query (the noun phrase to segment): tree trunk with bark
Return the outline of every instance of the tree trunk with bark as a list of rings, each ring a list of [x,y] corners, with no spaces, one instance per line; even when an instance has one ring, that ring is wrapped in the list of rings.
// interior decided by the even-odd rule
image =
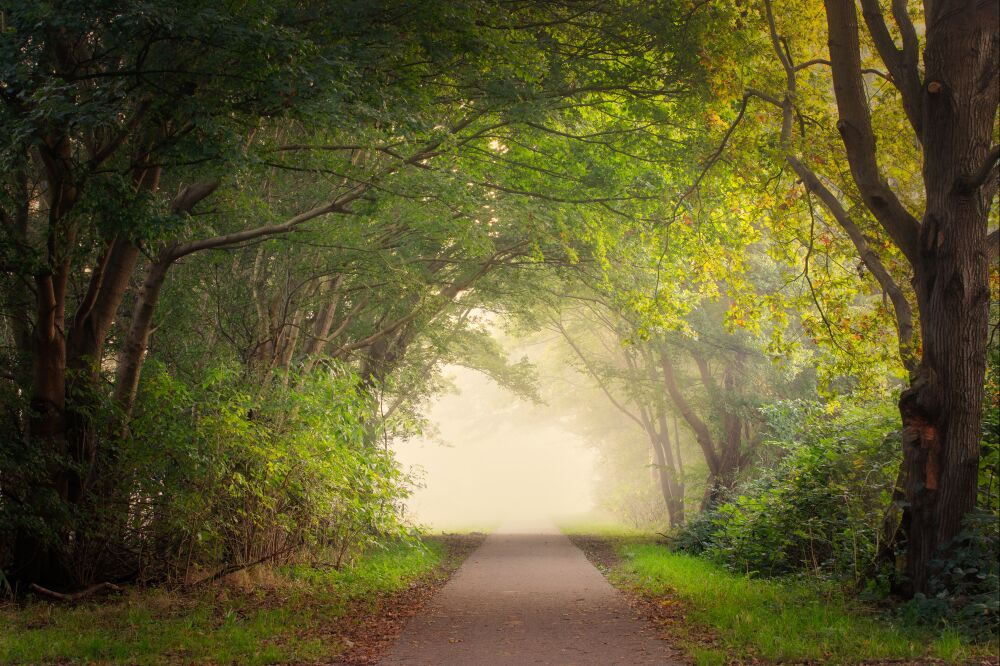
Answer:
[[[153,317],[159,297],[173,259],[168,255],[159,258],[148,266],[146,274],[139,292],[125,342],[119,354],[117,363],[114,395],[115,401],[126,417],[131,414],[137,393],[141,371],[153,326]]]
[[[680,466],[679,461],[675,459],[671,446],[670,437],[665,415],[660,414],[659,423],[659,429],[652,433],[650,438],[653,445],[654,457],[657,467],[658,481],[668,514],[669,524],[671,528],[679,527],[685,523],[684,485],[680,477]]]
[[[976,503],[989,317],[989,273],[990,251],[987,239],[988,214],[995,185],[977,186],[970,181],[988,160],[997,160],[988,155],[997,103],[998,40],[995,3],[985,11],[945,2],[932,6],[936,15],[926,38],[923,129],[926,206],[919,233],[918,260],[914,265],[914,282],[921,319],[922,358],[908,390],[901,396],[900,407],[904,425],[904,464],[909,514],[904,517],[907,543],[907,572],[914,591],[926,591],[928,562],[960,532],[962,520]],[[988,71],[971,63],[987,64]]]
[[[988,212],[997,188],[998,147],[990,148],[1000,92],[1000,41],[996,3],[949,0],[926,4],[923,82],[918,69],[918,37],[902,3],[893,5],[894,17],[901,30],[902,48],[897,47],[875,0],[861,0],[868,31],[901,96],[907,115],[923,151],[923,175],[926,203],[920,222],[906,210],[881,174],[861,68],[858,18],[854,0],[826,0],[831,65],[839,117],[838,126],[847,152],[852,174],[867,206],[911,264],[920,320],[923,354],[901,399],[906,505],[903,521],[909,593],[927,591],[929,562],[959,533],[964,516],[976,505],[989,304],[989,263],[996,258],[993,239],[988,238]]]

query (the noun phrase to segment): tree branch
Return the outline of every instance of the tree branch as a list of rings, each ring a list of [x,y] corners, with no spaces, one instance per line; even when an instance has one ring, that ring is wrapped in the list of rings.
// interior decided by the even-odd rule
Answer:
[[[110,141],[100,148],[94,153],[89,161],[89,169],[95,169],[115,153],[129,135],[136,129],[150,107],[152,103],[147,99],[141,103],[132,117],[116,134]]]
[[[892,303],[895,315],[898,338],[900,359],[907,370],[911,372],[915,370],[917,362],[913,341],[914,328],[912,307],[902,289],[885,267],[877,253],[872,249],[863,233],[835,194],[818,177],[815,173],[796,157],[786,153],[786,159],[808,190],[816,194],[853,243],[862,261],[875,278]]]
[[[829,59],[817,58],[800,63],[795,65],[793,69],[797,72],[816,65],[820,65],[831,66]],[[877,76],[890,83],[894,83],[894,82],[891,76],[880,70],[872,68],[864,68],[861,70],[863,74],[869,74]]]
[[[913,266],[921,262],[918,246],[919,221],[908,212],[882,177],[877,161],[877,148],[861,72],[859,30],[854,0],[825,0],[829,37],[830,60],[834,83],[834,90],[840,117],[837,126],[845,146],[852,175],[867,206]]]
[[[721,156],[727,146],[729,141],[744,117],[752,93],[748,91],[744,94],[736,117],[729,126],[716,149],[706,160],[699,174],[674,205],[670,218],[674,218],[684,201],[695,191],[711,169]]]
[[[996,179],[999,174],[997,172],[998,163],[1000,163],[1000,145],[994,145],[983,162],[973,173],[966,177],[958,180],[955,184],[955,191],[967,194],[974,192],[992,178]]]
[[[637,416],[625,407],[620,401],[615,398],[597,372],[566,330],[560,321],[553,319],[553,323],[562,336],[580,359],[589,374],[595,381],[600,389],[608,399],[611,404],[645,431],[648,432],[646,424]]]
[[[890,80],[900,93],[905,113],[918,139],[922,139],[921,90],[921,86],[918,68],[918,44],[916,32],[907,12],[905,0],[892,0],[892,10],[903,37],[903,50],[898,49],[887,27],[878,0],[860,0],[864,19],[880,57],[885,64],[891,76]]]
[[[669,396],[674,404],[693,431],[706,459],[710,472],[714,475],[719,473],[721,465],[716,448],[707,425],[697,415],[677,385],[673,365],[667,349],[664,345],[660,350],[660,365]]]
[[[334,212],[349,213],[347,205],[363,195],[367,188],[359,186],[330,202],[294,216],[279,224],[262,226],[237,232],[190,242],[176,244],[165,250],[164,259],[174,261],[195,252],[227,246],[266,236],[286,233],[308,221]]]
[[[28,588],[39,594],[61,601],[74,603],[98,593],[106,590],[113,591],[120,591],[121,587],[109,582],[103,582],[74,593],[63,593],[57,592],[33,583]]]
[[[912,308],[902,289],[885,267],[880,258],[871,248],[861,230],[838,198],[819,178],[816,173],[794,154],[792,142],[796,68],[780,45],[771,9],[771,0],[764,0],[771,34],[773,48],[786,69],[788,88],[783,101],[779,102],[772,96],[750,90],[752,94],[780,107],[783,114],[781,141],[786,160],[809,191],[816,193],[855,246],[863,262],[876,279],[891,301],[895,312],[900,358],[904,366],[910,371],[914,369],[917,361],[913,344],[913,319]],[[863,118],[870,140],[870,162],[865,167],[875,172],[877,181],[881,182],[875,162],[875,144],[868,116],[867,100],[864,95],[859,56],[855,51],[853,76],[850,81],[854,86],[854,103],[861,105],[856,110]],[[910,222],[906,224],[913,232],[904,234],[910,252],[915,252],[918,222],[903,210]],[[851,148],[848,147],[848,155],[853,173],[856,160],[851,158]],[[857,44],[857,23],[855,14],[853,38]],[[912,262],[906,249],[897,240],[897,245]],[[902,207],[890,191],[889,195],[902,210]],[[835,51],[831,37],[831,55]],[[829,64],[834,67],[832,58]]]
[[[204,181],[197,182],[185,186],[180,190],[171,203],[171,211],[175,214],[190,213],[194,206],[212,194],[220,186],[220,179],[211,179]]]
[[[160,259],[171,262],[195,252],[232,245],[267,236],[282,234],[291,231],[306,222],[331,213],[350,213],[349,204],[364,196],[377,182],[379,178],[391,175],[404,166],[418,165],[424,160],[436,155],[438,150],[448,137],[457,133],[469,126],[482,116],[483,112],[473,112],[449,128],[443,135],[429,141],[407,157],[400,157],[400,163],[367,181],[357,184],[350,190],[327,203],[296,215],[278,224],[260,226],[256,228],[186,243],[179,243],[165,249]]]

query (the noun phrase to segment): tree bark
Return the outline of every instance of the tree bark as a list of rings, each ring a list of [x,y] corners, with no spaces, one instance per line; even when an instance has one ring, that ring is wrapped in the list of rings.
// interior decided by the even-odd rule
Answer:
[[[669,431],[665,415],[661,412],[658,419],[659,428],[651,439],[657,466],[661,491],[667,508],[670,528],[678,527],[684,524],[685,520],[684,493],[684,485],[681,481],[679,471],[680,467],[677,460],[675,460],[671,446]]]
[[[66,436],[66,301],[70,262],[67,257],[75,241],[74,229],[66,215],[75,203],[78,191],[69,181],[70,149],[68,139],[60,137],[47,142],[40,150],[50,190],[47,238],[47,267],[34,275],[35,293],[35,319],[32,340],[32,376],[28,429],[31,446],[38,450],[46,464],[47,481],[45,490],[53,492],[63,506],[54,510],[51,498],[44,498],[41,513],[47,528],[57,535],[62,548],[39,536],[36,531],[20,529],[15,537],[14,559],[12,577],[27,582],[41,581],[62,584],[75,582],[65,557],[64,548],[69,541],[72,528],[63,509],[69,499],[75,475],[71,465]]]
[[[142,367],[152,329],[153,317],[158,300],[169,269],[173,261],[171,255],[160,257],[149,266],[138,295],[137,300],[124,345],[119,353],[116,372],[114,400],[126,417],[130,416],[136,397]]]
[[[909,593],[928,591],[929,562],[960,532],[962,519],[975,506],[980,452],[980,431],[988,329],[990,248],[987,239],[988,213],[996,183],[979,182],[981,174],[990,172],[992,128],[997,110],[1000,44],[996,3],[943,0],[926,5],[925,81],[918,91],[908,82],[898,88],[908,108],[920,104],[919,137],[923,146],[923,177],[927,204],[919,225],[901,207],[878,170],[876,149],[861,75],[857,13],[853,0],[826,0],[831,62],[840,119],[838,123],[855,180],[869,208],[907,257],[913,269],[924,353],[900,402],[903,432],[906,509],[903,520]],[[881,34],[881,17],[870,2],[865,17],[877,40]],[[895,57],[884,39],[879,47],[884,59]]]
[[[987,227],[991,197],[986,186],[968,190],[962,183],[987,160],[998,101],[998,44],[996,3],[974,4],[944,1],[931,4],[925,52],[925,88],[923,109],[924,177],[926,207],[919,234],[919,259],[914,268],[924,354],[910,387],[901,397],[900,408],[904,424],[904,463],[909,514],[904,519],[907,548],[907,573],[914,591],[927,591],[928,562],[959,533],[963,517],[976,505],[984,382],[989,322],[989,257]]]
[[[84,370],[95,376],[99,371],[107,336],[135,268],[139,253],[138,247],[126,239],[118,237],[109,242],[107,255],[99,275],[96,269],[92,275],[90,291],[94,292],[92,300],[88,298],[77,312],[69,334],[68,351],[68,364],[72,369]]]
[[[304,350],[303,371],[309,373],[315,365],[317,357],[322,353],[327,344],[341,299],[340,289],[345,279],[345,275],[341,274],[334,279],[327,282],[323,287],[321,293],[324,302],[319,312],[313,321],[311,333],[305,344]]]
[[[702,450],[709,468],[709,473],[713,478],[721,472],[721,462],[715,444],[708,426],[696,413],[677,385],[673,363],[665,346],[660,349],[660,364],[668,394],[680,413],[682,417],[694,433],[697,441]]]

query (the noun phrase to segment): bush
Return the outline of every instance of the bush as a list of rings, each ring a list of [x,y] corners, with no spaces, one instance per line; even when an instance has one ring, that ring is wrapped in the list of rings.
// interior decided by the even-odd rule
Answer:
[[[693,520],[676,538],[677,546],[691,552],[702,552],[733,570],[767,576],[806,571],[859,583],[875,564],[880,547],[883,513],[890,501],[900,454],[896,431],[898,416],[893,403],[861,404],[841,408],[832,413],[817,402],[794,401],[780,403],[765,410],[771,437],[764,444],[778,453],[778,462],[767,472],[740,488],[732,499],[719,505],[714,512]]]
[[[989,511],[977,511],[966,516],[962,530],[950,544],[942,550],[943,555],[930,563],[929,594],[919,594],[902,608],[902,614],[909,622],[953,629],[975,640],[985,640],[996,637],[1000,631],[1000,565],[996,556],[1000,550],[1000,527],[995,514]]]
[[[219,369],[208,373],[198,386],[187,386],[159,367],[150,365],[130,428],[132,435],[119,460],[118,477],[126,483],[128,520],[126,541],[132,549],[143,554],[140,565],[144,576],[186,578],[198,572],[285,554],[304,544],[334,548],[338,564],[361,547],[407,535],[407,526],[401,522],[401,503],[408,492],[408,482],[389,451],[375,442],[376,431],[370,424],[373,410],[353,373],[327,370],[274,382],[251,393],[231,369]]]
[[[673,550],[684,552],[695,555],[702,555],[710,548],[720,528],[721,516],[715,509],[697,513],[671,535],[670,545]]]

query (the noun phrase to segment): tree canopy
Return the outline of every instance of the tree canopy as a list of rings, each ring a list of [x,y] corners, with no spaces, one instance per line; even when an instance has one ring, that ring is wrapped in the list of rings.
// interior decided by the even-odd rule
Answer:
[[[623,422],[613,437],[578,413],[611,469],[652,465],[659,499],[622,471],[609,496],[638,498],[677,530],[697,511],[715,526],[713,546],[749,560],[760,556],[739,526],[773,518],[768,501],[826,534],[831,566],[860,580],[904,555],[895,586],[909,595],[934,591],[934,561],[961,539],[970,514],[996,510],[996,372],[998,123],[998,41],[995,3],[826,0],[652,2],[423,0],[243,3],[54,1],[0,3],[0,353],[3,357],[0,471],[0,570],[9,581],[72,587],[107,579],[184,579],[195,569],[220,571],[320,544],[346,552],[409,532],[401,507],[410,484],[387,444],[422,431],[424,401],[441,390],[448,363],[475,368],[521,396],[558,403],[529,362],[511,359],[492,335],[497,328],[558,335],[565,343],[548,362],[567,367]],[[766,566],[783,572],[802,565],[802,539],[783,544]],[[836,424],[876,414],[840,442]],[[827,523],[795,503],[804,497],[826,508]],[[866,544],[845,560],[845,528]],[[843,507],[823,487],[843,487]]]

